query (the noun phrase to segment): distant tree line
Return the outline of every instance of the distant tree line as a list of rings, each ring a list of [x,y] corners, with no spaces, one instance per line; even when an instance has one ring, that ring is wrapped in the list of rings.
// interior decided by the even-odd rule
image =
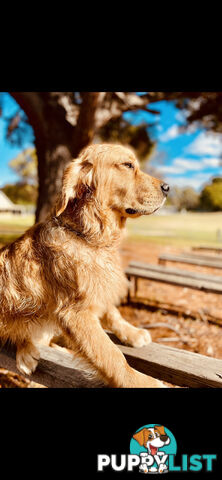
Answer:
[[[172,188],[168,199],[166,204],[174,206],[179,211],[184,209],[192,211],[222,211],[222,177],[214,177],[208,185],[205,185],[200,193],[196,192],[192,187],[183,187],[185,188],[174,187]]]

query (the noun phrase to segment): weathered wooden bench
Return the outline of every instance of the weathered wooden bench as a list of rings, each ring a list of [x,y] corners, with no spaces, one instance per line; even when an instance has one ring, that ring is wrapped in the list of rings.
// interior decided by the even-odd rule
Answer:
[[[213,387],[222,388],[222,360],[216,359],[187,351],[161,345],[156,343],[152,343],[145,347],[139,348],[134,348],[121,345],[114,335],[107,332],[111,338],[118,346],[125,356],[129,364],[134,368],[146,374],[178,386],[198,388],[203,387]],[[40,360],[36,372],[30,377],[24,376],[32,381],[49,388],[77,388],[108,387],[100,380],[92,379],[88,372],[75,367],[73,355],[65,349],[39,346],[40,354]],[[15,352],[2,347],[0,351],[0,367],[19,374],[16,368],[15,357]]]
[[[165,267],[161,265],[155,265],[136,261],[132,261],[125,270],[125,273],[130,281],[134,277],[134,293],[136,297],[138,286],[138,279],[140,278],[185,287],[201,290],[207,292],[222,294],[222,279],[218,276],[210,275],[179,269],[169,267]],[[129,286],[128,296],[128,300],[130,300],[130,288]]]
[[[174,254],[164,254],[160,255],[158,260],[159,264],[164,265],[167,261],[181,263],[191,264],[199,266],[209,267],[213,268],[222,269],[222,257],[218,255],[213,257],[209,255],[204,255],[200,254],[200,255],[196,254],[182,253],[178,255]]]

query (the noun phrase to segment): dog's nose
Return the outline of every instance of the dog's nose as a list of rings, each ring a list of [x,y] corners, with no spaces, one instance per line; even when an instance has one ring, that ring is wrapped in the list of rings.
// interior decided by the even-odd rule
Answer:
[[[165,196],[166,195],[167,195],[170,189],[169,185],[165,183],[164,183],[162,184],[161,185],[161,189]]]
[[[168,438],[168,436],[166,435],[160,435],[160,440],[164,442],[166,442]]]

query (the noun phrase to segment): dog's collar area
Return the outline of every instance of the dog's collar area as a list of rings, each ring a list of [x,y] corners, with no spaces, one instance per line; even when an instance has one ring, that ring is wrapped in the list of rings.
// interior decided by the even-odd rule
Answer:
[[[54,221],[57,225],[58,226],[66,229],[67,230],[68,230],[75,234],[75,235],[85,239],[85,234],[82,233],[74,229],[68,224],[63,222],[57,217],[52,217]]]

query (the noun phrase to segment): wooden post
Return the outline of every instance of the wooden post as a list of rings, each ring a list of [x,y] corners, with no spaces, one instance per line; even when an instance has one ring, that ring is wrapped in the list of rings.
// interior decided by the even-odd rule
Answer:
[[[138,286],[138,277],[134,277],[134,290],[135,298],[137,296]]]
[[[159,265],[165,265],[166,263],[166,261],[164,259],[160,258],[158,260]]]
[[[131,276],[129,275],[127,275],[127,278],[130,283],[129,283],[127,295],[127,303],[130,303],[130,297],[131,299],[130,295],[131,281]]]

